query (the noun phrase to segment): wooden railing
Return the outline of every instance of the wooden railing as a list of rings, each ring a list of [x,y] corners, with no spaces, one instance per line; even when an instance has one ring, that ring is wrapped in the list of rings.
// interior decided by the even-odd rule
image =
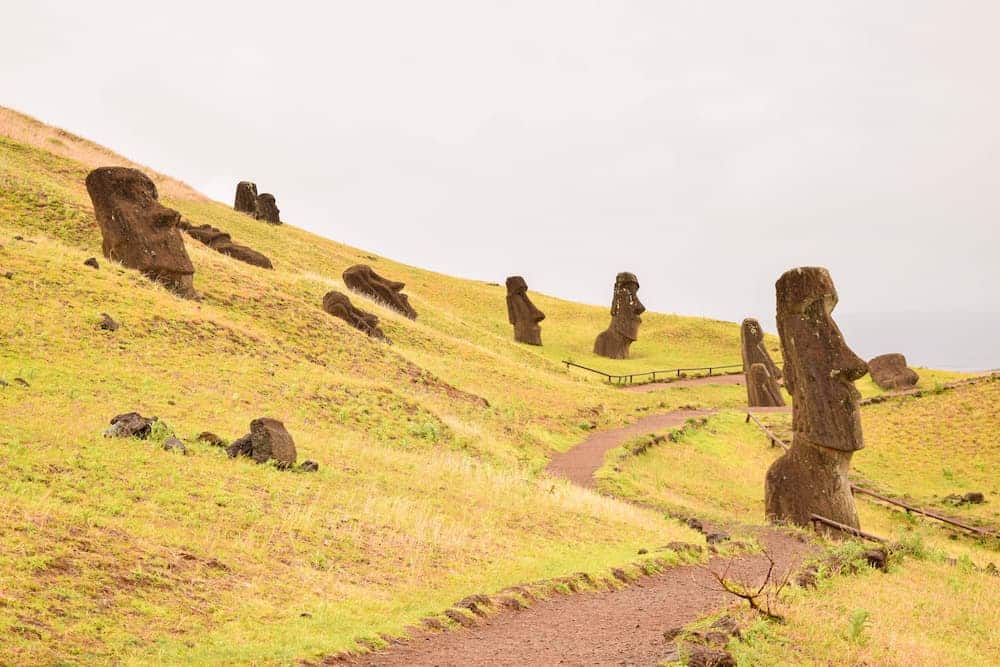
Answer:
[[[672,375],[679,377],[686,373],[692,372],[707,371],[704,375],[711,376],[717,371],[729,370],[731,375],[733,369],[739,369],[735,372],[743,372],[743,363],[734,364],[698,367],[668,369],[619,374],[612,374],[567,360],[563,361],[567,368],[574,367],[602,376],[610,383],[623,384],[633,384],[636,378],[648,377],[648,382],[656,382],[658,375],[665,377]]]

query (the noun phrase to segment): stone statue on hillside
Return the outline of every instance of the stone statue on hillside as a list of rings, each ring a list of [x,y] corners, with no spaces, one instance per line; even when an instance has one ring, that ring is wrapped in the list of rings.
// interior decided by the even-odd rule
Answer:
[[[257,207],[257,200],[258,194],[256,184],[252,182],[242,181],[237,184],[234,206],[235,211],[246,213],[256,217]]]
[[[522,276],[510,276],[506,280],[507,295],[506,299],[509,322],[514,326],[514,337],[515,341],[535,345],[542,345],[540,322],[544,320],[545,316],[532,302],[527,294],[527,284]]]
[[[183,220],[179,226],[190,236],[220,253],[249,264],[263,268],[269,269],[273,268],[271,261],[263,254],[251,248],[232,242],[230,235],[208,224],[194,226]]]
[[[354,306],[346,295],[337,291],[330,291],[323,298],[323,310],[328,313],[343,320],[353,327],[365,333],[371,337],[381,340],[385,340],[385,335],[379,326],[379,318],[375,315],[364,311]]]
[[[764,345],[764,333],[758,321],[752,318],[747,318],[742,322],[741,331],[742,356],[749,407],[781,406],[785,405],[777,382],[782,376],[782,372],[772,360]],[[761,369],[754,369],[759,364]]]
[[[904,354],[892,353],[878,356],[872,359],[868,363],[870,373],[875,383],[881,388],[886,390],[899,389],[905,389],[915,386],[919,379],[918,373],[908,367]]]
[[[790,269],[776,283],[777,305],[777,323],[783,351],[785,385],[793,397],[793,441],[790,449],[773,463],[766,475],[765,503],[768,520],[789,522],[802,526],[809,525],[812,513],[856,528],[860,527],[848,477],[852,453],[864,447],[857,390],[853,383],[867,373],[867,364],[849,349],[831,314],[839,299],[828,270],[817,267]]]
[[[256,197],[255,212],[256,219],[265,221],[271,224],[281,224],[279,213],[274,195],[269,193],[263,193]]]
[[[400,282],[390,281],[378,275],[369,265],[353,265],[345,270],[342,276],[344,283],[349,289],[374,299],[412,319],[416,319],[417,315],[416,311],[410,306],[407,295],[401,293],[406,284]]]
[[[146,175],[135,169],[120,167],[101,167],[90,172],[86,178],[86,184],[103,237],[102,249],[105,257],[120,262],[127,267],[138,270],[154,281],[160,282],[178,294],[189,298],[196,296],[193,284],[194,267],[187,253],[179,229],[180,213],[159,203],[156,186]]]
[[[624,359],[628,357],[630,345],[637,340],[639,326],[642,320],[640,316],[645,310],[637,295],[639,284],[636,276],[628,271],[617,274],[614,289],[611,310],[611,322],[608,328],[597,336],[594,347],[594,354],[615,359]]]

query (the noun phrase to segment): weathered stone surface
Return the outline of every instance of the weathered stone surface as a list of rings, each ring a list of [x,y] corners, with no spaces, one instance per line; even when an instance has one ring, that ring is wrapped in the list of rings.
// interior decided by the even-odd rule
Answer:
[[[884,390],[912,388],[919,380],[918,374],[907,366],[905,356],[896,352],[875,357],[868,362],[869,371],[875,383]]]
[[[196,439],[201,442],[204,442],[213,446],[222,447],[227,447],[227,442],[217,435],[211,432],[203,431],[198,435]]]
[[[186,454],[187,451],[186,447],[182,441],[176,437],[168,437],[162,444],[162,448],[166,451],[175,452],[181,454]]]
[[[86,178],[86,184],[103,237],[102,251],[106,258],[120,262],[127,267],[138,270],[151,279],[160,282],[180,295],[187,297],[195,297],[193,282],[194,267],[187,254],[177,225],[180,220],[179,213],[160,204],[156,188],[152,181],[138,170],[120,167],[102,167],[92,171]]]
[[[594,348],[594,353],[600,356],[617,359],[623,359],[628,357],[630,345],[638,339],[638,330],[641,323],[641,314],[646,310],[637,295],[639,285],[636,275],[623,271],[616,276],[611,309],[611,322],[608,328],[596,337]]]
[[[135,412],[131,412],[118,415],[112,418],[110,422],[111,426],[104,431],[104,437],[126,438],[131,437],[142,439],[148,438],[151,432],[153,423],[157,421],[157,417],[146,418]]]
[[[687,663],[688,667],[736,667],[736,661],[732,655],[723,649],[693,644],[686,644],[685,646],[688,650],[688,659]]]
[[[385,279],[375,272],[370,266],[360,264],[352,266],[345,270],[342,276],[345,284],[349,289],[374,299],[412,319],[416,319],[417,313],[410,305],[407,296],[401,291],[406,287],[404,283]]]
[[[255,217],[260,220],[273,224],[281,224],[280,213],[274,195],[269,193],[264,193],[259,195],[256,199]]]
[[[532,302],[526,293],[528,285],[522,276],[511,276],[506,279],[507,298],[506,296],[508,317],[509,321],[514,327],[514,337],[515,341],[535,345],[541,345],[541,331],[540,322],[544,320],[545,316]]]
[[[251,434],[246,434],[231,443],[226,449],[227,455],[231,458],[235,458],[239,456],[251,456],[252,452],[252,443]]]
[[[102,313],[100,322],[98,324],[98,328],[104,330],[113,332],[118,330],[119,324],[106,313]]]
[[[98,261],[95,257],[91,257],[84,261],[84,265],[95,269],[99,269],[99,265]]]
[[[863,447],[858,392],[853,383],[867,372],[867,365],[848,348],[831,314],[839,299],[828,270],[818,267],[790,269],[776,282],[777,322],[783,350],[785,385],[793,396],[793,441],[789,451],[775,461],[766,474],[765,499],[766,513],[769,520],[807,526],[813,513],[855,528],[860,527],[848,477],[852,453]]]
[[[758,321],[752,318],[747,318],[742,321],[741,332],[741,340],[742,356],[749,407],[781,406],[785,404],[777,382],[782,376],[782,372],[772,360],[764,345],[764,333]],[[763,368],[754,370],[754,366],[759,364]]]
[[[234,210],[252,215],[256,215],[258,194],[256,184],[252,182],[242,181],[237,184],[235,197]]]
[[[263,254],[246,246],[234,243],[231,239],[231,235],[219,229],[207,224],[193,226],[188,223],[184,228],[187,234],[220,253],[252,265],[268,269],[273,269],[271,261]]]
[[[251,456],[258,463],[264,463],[274,458],[279,468],[288,468],[295,464],[297,456],[294,441],[282,423],[276,419],[264,417],[253,420],[250,425],[251,431]]]
[[[319,469],[319,465],[316,461],[307,460],[299,465],[299,470],[303,472],[317,472]]]
[[[384,333],[379,326],[379,318],[375,315],[362,310],[354,306],[346,295],[340,292],[333,290],[324,295],[323,302],[323,310],[328,313],[343,320],[353,327],[376,339],[385,339]]]

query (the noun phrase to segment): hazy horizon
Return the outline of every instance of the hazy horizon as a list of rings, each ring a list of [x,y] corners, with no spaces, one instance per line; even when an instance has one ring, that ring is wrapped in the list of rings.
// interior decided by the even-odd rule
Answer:
[[[1000,267],[997,262],[1000,164],[1000,101],[993,71],[1000,49],[992,34],[1000,6],[985,2],[845,2],[822,8],[789,2],[692,4],[672,2],[585,5],[581,3],[343,3],[312,10],[302,5],[176,3],[153,19],[132,3],[16,3],[6,12],[13,29],[0,46],[1,103],[96,141],[230,204],[238,180],[252,180],[276,197],[284,219],[316,233],[420,267],[497,283],[510,274],[524,275],[532,291],[607,306],[616,272],[636,272],[648,309],[738,321],[752,315],[773,332],[774,280],[789,267],[820,264],[830,269],[842,299],[835,314],[850,344],[863,356],[899,350],[914,364],[970,370],[1000,366],[991,343],[1000,336]]]

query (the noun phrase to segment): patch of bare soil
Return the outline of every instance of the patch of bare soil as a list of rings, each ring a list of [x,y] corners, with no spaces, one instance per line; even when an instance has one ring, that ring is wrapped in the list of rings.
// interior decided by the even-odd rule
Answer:
[[[744,374],[739,374],[717,375],[705,376],[661,382],[653,382],[623,386],[623,390],[632,392],[643,393],[664,390],[671,388],[685,387],[714,384],[719,385],[744,385]]]

